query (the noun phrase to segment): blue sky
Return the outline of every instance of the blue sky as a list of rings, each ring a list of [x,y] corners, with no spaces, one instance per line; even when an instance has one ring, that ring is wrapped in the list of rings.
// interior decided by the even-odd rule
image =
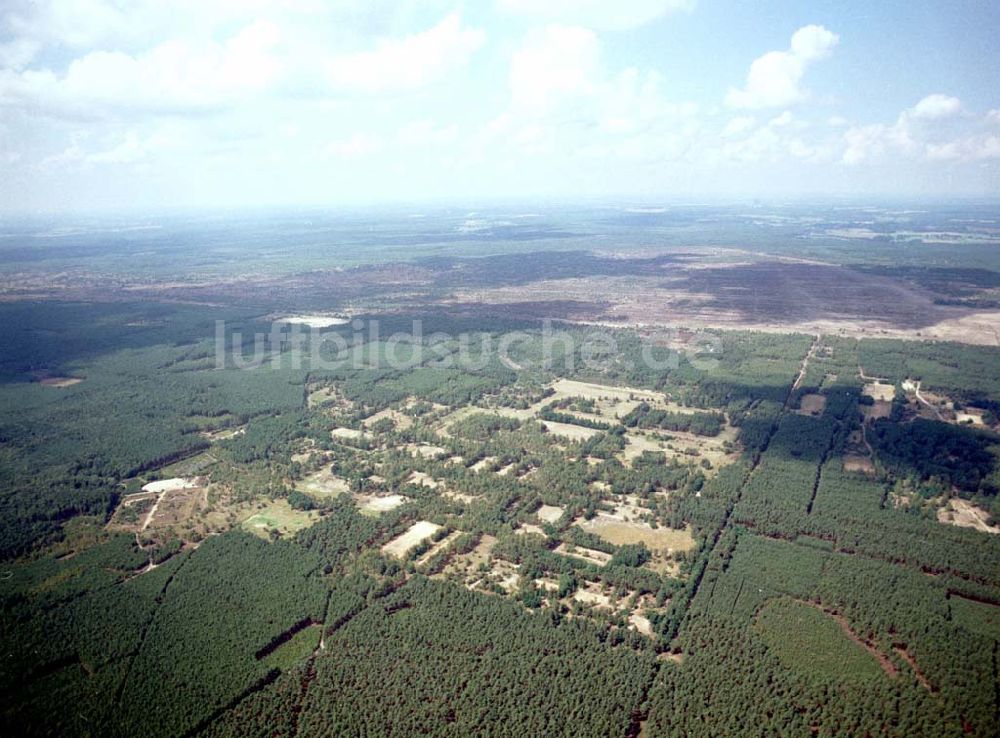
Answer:
[[[997,195],[1000,184],[1000,10],[994,2],[879,1],[563,0],[406,1],[120,0],[6,0],[0,17],[0,211],[280,205],[330,205],[460,198],[617,197],[667,198],[844,194],[907,196]]]

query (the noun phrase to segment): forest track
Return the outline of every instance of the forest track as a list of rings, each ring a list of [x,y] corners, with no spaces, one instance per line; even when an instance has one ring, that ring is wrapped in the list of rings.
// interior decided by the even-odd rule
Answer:
[[[922,396],[920,390],[920,381],[916,381],[914,391],[916,398],[923,404],[934,412],[937,419],[942,422],[946,422],[939,410],[935,405],[933,405]]]
[[[821,334],[816,334],[810,347],[800,364],[799,372],[791,388],[786,406],[793,396],[795,391],[799,388],[804,380],[808,368],[809,360],[814,356],[822,337]]]

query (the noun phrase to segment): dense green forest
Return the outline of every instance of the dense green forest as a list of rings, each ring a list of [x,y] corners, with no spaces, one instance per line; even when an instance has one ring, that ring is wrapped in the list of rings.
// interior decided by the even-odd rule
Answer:
[[[259,368],[215,367],[211,310],[146,305],[0,307],[0,314],[23,324],[2,364],[0,435],[0,612],[0,709],[12,735],[286,736],[427,735],[719,736],[995,736],[1000,684],[1000,536],[989,533],[1000,485],[997,429],[931,418],[901,386],[910,379],[967,407],[993,408],[998,349],[940,344],[719,331],[713,344],[650,368],[642,352],[668,351],[634,331],[617,330],[618,350],[600,365],[583,361],[590,328],[561,326],[578,340],[546,362],[538,326],[425,316],[424,334],[469,331],[478,362],[454,365],[459,342],[438,336],[404,341],[408,366],[387,366],[390,344],[350,325],[333,327],[358,360],[336,367],[284,344],[269,347]],[[895,387],[896,399],[878,414],[865,386],[876,376]],[[950,524],[948,506],[961,502],[983,512],[977,529]],[[270,328],[262,312],[226,315],[246,336]],[[491,353],[502,329],[524,331],[504,363]],[[402,331],[409,321],[397,316],[381,327]],[[59,387],[40,379],[81,379]]]

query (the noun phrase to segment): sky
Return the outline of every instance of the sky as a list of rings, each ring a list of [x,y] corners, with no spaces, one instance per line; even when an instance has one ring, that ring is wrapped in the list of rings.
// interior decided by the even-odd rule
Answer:
[[[480,0],[476,3],[423,0],[4,0],[0,5],[0,213],[194,207],[323,206],[478,198],[670,198],[844,195],[908,197],[997,196],[1000,190],[1000,4],[992,0],[755,0]]]

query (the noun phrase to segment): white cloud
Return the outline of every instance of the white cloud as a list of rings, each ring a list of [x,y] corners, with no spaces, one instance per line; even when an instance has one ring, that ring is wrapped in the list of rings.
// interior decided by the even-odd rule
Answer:
[[[0,70],[0,104],[25,105],[52,113],[89,116],[101,112],[146,110],[159,111],[212,109],[223,107],[244,96],[267,87],[279,77],[282,65],[273,50],[279,39],[279,30],[271,23],[260,21],[247,26],[223,43],[212,42],[195,45],[182,41],[167,41],[141,54],[133,55],[119,51],[94,51],[72,61],[62,75],[46,70]]]
[[[853,165],[891,153],[938,162],[959,160],[968,161],[993,158],[997,155],[995,151],[996,137],[961,135],[963,131],[962,108],[959,98],[937,93],[923,98],[913,106],[902,111],[893,125],[874,124],[849,128],[844,135],[845,148],[843,156],[844,163]]]
[[[600,50],[596,35],[590,30],[578,27],[549,26],[538,32],[529,35],[527,42],[514,53],[511,60],[509,81],[514,106],[523,109],[540,110],[554,107],[562,97],[588,93],[593,90],[596,78],[600,73]]]
[[[336,56],[327,63],[327,72],[330,82],[337,89],[373,94],[417,89],[439,79],[448,71],[463,64],[485,42],[485,33],[479,29],[463,28],[459,14],[451,14],[430,29],[399,39],[383,40],[372,50]]]
[[[987,122],[991,124],[995,124],[1000,125],[1000,109],[992,109],[986,113],[985,117]]]
[[[756,122],[755,118],[751,116],[741,116],[730,119],[721,134],[723,138],[727,138],[739,135],[752,129]]]
[[[147,150],[140,142],[137,133],[129,132],[121,143],[112,148],[92,153],[84,156],[84,162],[98,164],[121,164],[134,162],[146,156]]]
[[[348,138],[329,142],[323,150],[323,154],[328,157],[340,159],[354,159],[363,157],[379,151],[382,147],[382,142],[380,138],[372,134],[362,133],[356,133]]]
[[[638,27],[674,12],[692,9],[697,4],[695,0],[604,0],[497,0],[496,5],[500,10],[541,23],[584,27],[599,30],[620,31]]]
[[[911,110],[913,117],[920,119],[935,120],[952,117],[961,112],[962,108],[961,101],[957,98],[941,94],[931,94],[920,100]]]
[[[806,94],[801,87],[801,80],[808,66],[830,55],[839,41],[839,36],[818,25],[810,25],[801,28],[794,33],[788,50],[768,52],[754,61],[751,66],[744,89],[730,89],[725,101],[730,107],[745,108],[759,108],[788,106],[804,99]]]

